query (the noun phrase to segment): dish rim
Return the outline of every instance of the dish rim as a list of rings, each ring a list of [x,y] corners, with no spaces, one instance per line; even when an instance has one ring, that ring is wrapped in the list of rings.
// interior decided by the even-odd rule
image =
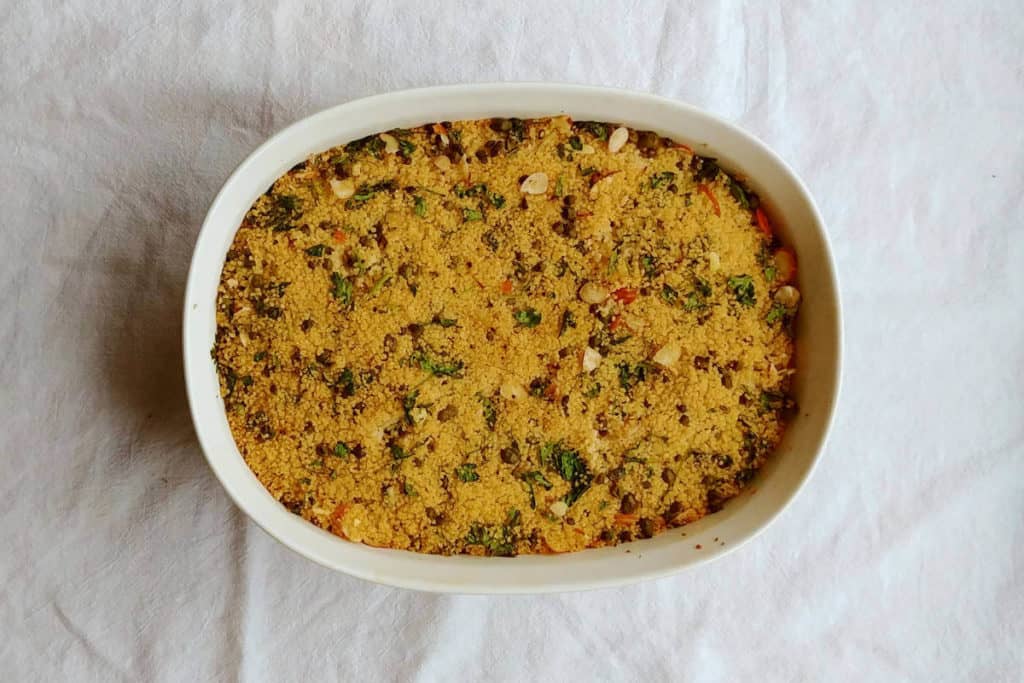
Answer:
[[[211,203],[195,243],[185,291],[182,336],[186,389],[190,412],[200,446],[214,474],[233,502],[264,531],[288,548],[321,565],[366,580],[397,587],[447,593],[541,593],[595,589],[623,585],[667,576],[711,562],[728,554],[760,535],[789,507],[808,482],[820,461],[835,419],[842,382],[843,326],[839,281],[825,223],[805,183],[781,157],[759,139],[734,124],[697,107],[662,96],[620,88],[543,82],[517,82],[450,85],[400,90],[352,100],[322,110],[286,126],[263,142],[234,169]],[[831,376],[817,379],[831,383],[823,422],[807,467],[775,507],[750,529],[731,537],[728,545],[710,548],[673,564],[655,568],[628,570],[598,579],[578,579],[517,584],[509,581],[487,581],[484,572],[469,571],[474,579],[427,579],[401,571],[374,570],[359,561],[344,563],[327,557],[327,553],[283,530],[271,514],[255,511],[258,503],[252,500],[229,470],[222,454],[214,452],[210,439],[210,417],[202,414],[196,386],[200,360],[210,364],[209,349],[195,349],[193,312],[202,293],[197,291],[199,273],[211,267],[199,259],[209,250],[212,239],[229,230],[232,240],[238,225],[224,227],[217,218],[238,184],[253,174],[270,151],[350,109],[385,106],[428,96],[445,99],[455,96],[497,94],[507,97],[521,90],[550,96],[552,105],[546,116],[568,111],[559,104],[558,97],[608,97],[620,100],[619,108],[638,102],[678,111],[707,125],[717,126],[767,157],[770,163],[782,171],[813,219],[799,229],[813,231],[821,243],[824,260],[821,264],[831,287],[831,298],[826,303],[834,312],[834,360]],[[515,558],[480,558],[464,556],[437,556],[390,549],[371,549],[379,552],[412,554],[426,565],[432,560],[465,563],[507,563],[529,558],[555,562],[596,552],[592,550],[548,556],[526,555]],[[636,548],[638,557],[642,556],[641,544],[657,541],[658,537],[614,547],[619,549]],[[715,526],[717,512],[692,525]],[[216,260],[218,283],[224,258]],[[299,518],[278,504],[283,515]],[[242,459],[237,447],[228,457]],[[351,542],[335,538],[338,543]]]

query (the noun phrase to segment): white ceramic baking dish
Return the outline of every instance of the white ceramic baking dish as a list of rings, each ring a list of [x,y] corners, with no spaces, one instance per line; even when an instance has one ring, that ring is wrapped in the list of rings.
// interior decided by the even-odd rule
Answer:
[[[823,221],[802,181],[777,155],[748,133],[708,113],[671,100],[642,93],[595,87],[553,84],[490,84],[450,86],[404,91],[357,100],[313,115],[279,132],[250,155],[229,178],[209,209],[194,251],[185,298],[183,340],[188,400],[199,441],[216,476],[237,505],[268,533],[293,550],[325,566],[371,581],[422,590],[479,593],[520,593],[577,590],[617,585],[662,576],[712,560],[734,549],[764,529],[794,497],[808,477],[825,444],[839,391],[841,362],[841,315],[836,274]],[[374,132],[428,122],[489,117],[533,117],[562,113],[580,120],[602,120],[653,130],[719,159],[722,167],[745,175],[766,206],[783,242],[794,247],[799,259],[799,285],[804,298],[796,326],[798,371],[793,389],[800,409],[777,452],[744,492],[718,512],[686,527],[673,529],[651,539],[563,555],[535,555],[512,558],[446,557],[370,547],[335,537],[288,511],[267,492],[245,464],[231,436],[210,352],[215,335],[215,303],[220,271],[236,230],[248,208],[279,176],[309,155]]]

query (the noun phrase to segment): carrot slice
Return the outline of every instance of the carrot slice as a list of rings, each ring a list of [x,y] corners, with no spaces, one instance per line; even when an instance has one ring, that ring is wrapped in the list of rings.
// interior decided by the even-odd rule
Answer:
[[[616,513],[614,517],[615,524],[619,526],[629,526],[637,522],[640,517],[636,514],[632,514]]]
[[[767,237],[772,237],[772,227],[766,214],[760,206],[755,211],[755,216],[759,230]]]
[[[716,215],[720,217],[721,213],[720,206],[718,201],[714,194],[708,186],[702,183],[698,185],[698,189],[707,197],[712,204]]]
[[[507,279],[500,284],[500,289],[503,294],[510,294],[513,288],[511,280]]]
[[[627,305],[633,302],[637,298],[638,292],[635,288],[623,287],[612,292],[612,297],[621,303]]]
[[[347,239],[346,233],[339,229],[333,230],[332,237],[333,239],[340,244],[345,242]]]
[[[346,503],[339,503],[331,514],[329,520],[329,529],[335,534],[346,539],[348,538],[343,529],[342,524],[343,519],[350,507],[350,505]]]
[[[785,284],[793,281],[796,275],[797,269],[797,263],[795,253],[787,247],[782,247],[775,251],[773,256],[776,270],[775,282],[779,284]]]

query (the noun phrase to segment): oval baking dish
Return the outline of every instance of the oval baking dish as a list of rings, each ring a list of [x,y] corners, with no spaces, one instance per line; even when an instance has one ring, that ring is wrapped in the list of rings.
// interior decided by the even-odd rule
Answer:
[[[603,88],[547,84],[495,84],[440,87],[400,92],[363,99],[326,110],[292,125],[263,144],[232,174],[211,206],[195,247],[185,298],[183,340],[187,393],[199,441],[216,475],[234,501],[266,531],[293,550],[324,565],[358,577],[402,587],[449,592],[510,593],[589,589],[661,576],[718,557],[764,529],[798,492],[823,448],[838,396],[841,355],[841,319],[837,283],[824,225],[803,184],[778,157],[750,135],[698,109],[651,95]],[[697,522],[642,541],[560,555],[524,555],[515,558],[431,555],[371,547],[343,540],[294,515],[273,498],[247,466],[232,438],[210,353],[216,330],[215,310],[220,273],[237,227],[251,205],[280,175],[312,154],[379,131],[443,120],[476,119],[497,116],[527,118],[565,113],[577,120],[615,121],[634,128],[652,130],[692,147],[697,153],[716,157],[723,168],[743,174],[766,205],[784,243],[792,245],[799,257],[803,303],[796,324],[797,370],[792,391],[799,408],[777,450],[750,485],[720,511]]]

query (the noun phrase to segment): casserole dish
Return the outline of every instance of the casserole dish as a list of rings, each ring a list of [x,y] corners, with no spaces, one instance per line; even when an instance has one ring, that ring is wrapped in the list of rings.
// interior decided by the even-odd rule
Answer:
[[[196,245],[187,287],[184,316],[184,360],[190,406],[200,443],[218,479],[238,505],[263,528],[287,546],[320,563],[359,577],[403,587],[454,592],[534,592],[595,588],[664,575],[723,554],[762,530],[786,505],[807,478],[825,442],[838,391],[841,354],[841,320],[836,279],[824,227],[812,200],[795,174],[761,143],[738,129],[699,110],[655,96],[601,88],[540,84],[504,84],[421,89],[368,98],[332,108],[292,125],[266,142],[235,171],[211,206]],[[220,270],[236,229],[252,202],[284,172],[311,154],[379,131],[436,121],[506,116],[525,118],[565,113],[576,119],[615,121],[639,129],[650,129],[718,159],[723,168],[741,174],[764,201],[784,243],[792,245],[801,260],[800,286],[805,298],[796,324],[797,370],[793,390],[799,409],[778,449],[747,489],[718,512],[686,527],[634,543],[561,555],[496,558],[424,555],[354,544],[332,535],[293,515],[272,497],[245,464],[231,436],[210,352],[216,330],[215,306]]]

